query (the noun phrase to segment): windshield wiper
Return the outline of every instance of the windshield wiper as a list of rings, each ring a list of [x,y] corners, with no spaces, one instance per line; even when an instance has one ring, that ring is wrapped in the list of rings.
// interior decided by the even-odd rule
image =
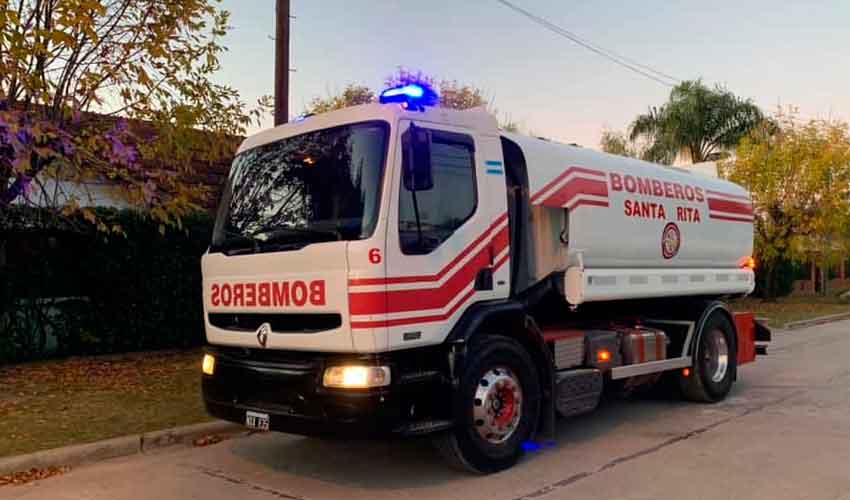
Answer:
[[[228,255],[234,255],[248,253],[256,253],[259,249],[259,242],[253,238],[240,233],[228,230],[225,230],[225,239],[214,247],[220,248]],[[246,245],[239,245],[241,244],[248,244]]]
[[[289,238],[294,235],[306,235],[314,237],[319,237],[327,241],[338,241],[343,239],[341,233],[337,230],[323,230],[308,228],[284,227],[262,229],[251,233],[250,237],[261,244],[264,243],[274,243]],[[293,241],[293,243],[298,243],[298,241]]]

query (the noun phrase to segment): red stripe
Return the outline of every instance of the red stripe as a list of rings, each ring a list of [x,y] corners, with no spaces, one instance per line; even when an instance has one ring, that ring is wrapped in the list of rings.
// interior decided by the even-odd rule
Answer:
[[[443,321],[450,317],[462,305],[466,302],[476,293],[475,289],[471,290],[447,312],[443,314],[409,318],[402,318],[390,320],[364,321],[352,322],[350,326],[354,329],[377,328],[432,322]]]
[[[595,200],[583,200],[581,199],[576,201],[573,205],[567,207],[570,211],[581,206],[589,206],[606,207],[606,208],[610,206],[607,201]]]
[[[394,319],[390,320],[364,321],[356,321],[351,323],[351,327],[355,329],[378,328],[424,323],[443,321],[450,317],[476,293],[476,290],[471,290],[449,310],[445,313],[427,316]],[[494,271],[499,269],[508,259],[508,255],[504,255],[494,266]]]
[[[568,182],[550,196],[543,201],[542,205],[549,207],[562,207],[568,204],[574,198],[580,194],[585,194],[603,197],[608,197],[607,182],[600,180],[590,180],[581,178],[577,178]]]
[[[753,215],[753,206],[748,203],[744,203],[732,201],[709,198],[708,201],[708,206],[710,211],[718,211],[734,214]]]
[[[750,198],[748,196],[736,195],[726,193],[712,190],[706,190],[707,194],[741,200],[743,201],[750,202]]]
[[[445,282],[440,287],[424,289],[379,291],[371,292],[359,292],[349,293],[349,306],[351,315],[366,315],[403,312],[434,309],[445,307],[471,282],[475,279],[475,275],[482,269],[490,265],[490,246],[493,255],[497,255],[507,248],[509,242],[508,231],[505,227],[494,238],[490,245],[482,248],[465,264],[460,268]]]
[[[590,175],[605,177],[605,172],[593,170],[585,168],[573,166],[568,168],[554,179],[548,183],[541,189],[531,197],[530,202],[533,203],[541,196],[555,186],[570,174],[574,172],[584,173]]]
[[[349,279],[349,286],[361,286],[391,284],[398,284],[424,282],[434,282],[438,281],[479,244],[499,225],[508,217],[506,213],[498,217],[491,225],[488,229],[462,251],[436,274],[430,275],[423,275],[381,278],[355,278]]]

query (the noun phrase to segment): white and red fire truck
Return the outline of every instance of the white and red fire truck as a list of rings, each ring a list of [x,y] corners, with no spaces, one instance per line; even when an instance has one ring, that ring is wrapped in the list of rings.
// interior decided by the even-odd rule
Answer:
[[[485,474],[512,466],[533,440],[552,434],[556,415],[569,416],[595,409],[605,388],[626,391],[664,381],[692,401],[715,402],[727,396],[742,364],[753,361],[771,334],[749,314],[732,313],[722,299],[746,295],[754,289],[752,250],[753,214],[749,193],[735,184],[677,169],[500,131],[495,118],[483,110],[456,111],[433,106],[436,95],[425,87],[410,84],[383,92],[380,102],[312,116],[250,136],[239,148],[222,198],[211,246],[202,261],[207,350],[203,364],[203,394],[209,414],[256,428],[310,435],[371,436],[432,434],[439,450],[453,463]]]

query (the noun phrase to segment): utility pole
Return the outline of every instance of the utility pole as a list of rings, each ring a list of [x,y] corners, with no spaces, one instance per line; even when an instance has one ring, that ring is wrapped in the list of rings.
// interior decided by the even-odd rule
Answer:
[[[274,120],[275,126],[288,122],[289,76],[289,60],[290,52],[289,48],[290,36],[290,0],[276,0],[276,7],[275,65],[275,91]]]

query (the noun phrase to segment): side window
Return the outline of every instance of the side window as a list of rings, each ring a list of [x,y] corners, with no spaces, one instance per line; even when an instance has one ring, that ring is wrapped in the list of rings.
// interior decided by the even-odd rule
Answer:
[[[473,141],[470,136],[439,131],[432,131],[431,158],[433,187],[427,190],[409,191],[401,182],[399,206],[399,232],[401,251],[408,255],[420,255],[430,253],[453,234],[475,211],[477,204]],[[404,148],[403,165],[408,165],[408,148]]]

